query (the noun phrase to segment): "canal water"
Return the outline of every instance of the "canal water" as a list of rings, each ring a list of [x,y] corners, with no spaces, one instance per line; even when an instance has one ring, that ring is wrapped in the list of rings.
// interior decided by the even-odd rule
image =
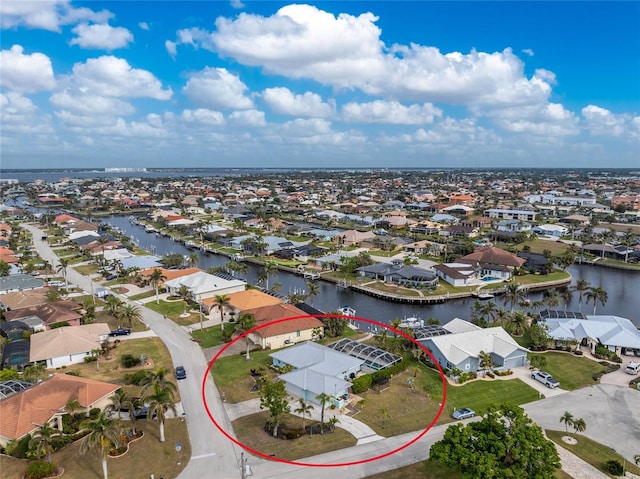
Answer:
[[[338,287],[334,284],[319,280],[319,292],[313,299],[313,306],[323,311],[329,312],[345,306],[353,308],[358,316],[382,322],[389,323],[397,318],[417,317],[421,319],[436,318],[443,324],[456,317],[469,320],[475,299],[452,300],[442,304],[420,306],[388,302]],[[608,302],[603,306],[598,304],[596,313],[616,315],[630,319],[636,326],[640,328],[640,273],[576,264],[569,268],[574,284],[577,279],[584,279],[594,286],[603,286],[608,291]],[[127,217],[121,216],[103,217],[104,222],[123,231],[141,247],[159,256],[170,253],[190,254],[195,252],[199,256],[200,260],[197,266],[203,269],[223,265],[230,260],[225,256],[202,252],[186,248],[183,244],[172,241],[168,238],[145,232],[143,227],[131,223]],[[306,290],[306,281],[300,276],[280,271],[270,277],[270,286],[277,282],[282,285],[280,293],[285,295]],[[248,273],[240,275],[250,283],[255,283],[260,272],[260,266],[250,264]],[[567,309],[573,311],[578,311],[578,296],[574,293],[574,297]],[[586,305],[583,300],[582,312],[593,313],[593,304]],[[542,293],[530,293],[529,298],[533,301],[542,299]],[[495,301],[499,306],[503,306],[501,298],[497,297]]]

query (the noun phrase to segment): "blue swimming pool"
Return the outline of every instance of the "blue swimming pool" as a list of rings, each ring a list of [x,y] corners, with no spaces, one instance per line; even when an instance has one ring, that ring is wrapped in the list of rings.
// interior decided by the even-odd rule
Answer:
[[[498,280],[501,278],[489,277],[484,277],[480,280],[485,281],[493,281]]]

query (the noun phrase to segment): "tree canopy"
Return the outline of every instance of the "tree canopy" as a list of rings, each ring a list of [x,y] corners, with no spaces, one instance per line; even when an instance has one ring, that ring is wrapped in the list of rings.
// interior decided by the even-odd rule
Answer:
[[[542,479],[553,478],[555,472],[560,466],[560,459],[553,443],[544,437],[542,429],[529,418],[520,407],[505,404],[497,408],[491,408],[481,421],[464,424],[460,423],[450,426],[445,433],[444,438],[431,447],[430,456],[447,466],[460,470],[464,478],[484,479],[531,478]]]

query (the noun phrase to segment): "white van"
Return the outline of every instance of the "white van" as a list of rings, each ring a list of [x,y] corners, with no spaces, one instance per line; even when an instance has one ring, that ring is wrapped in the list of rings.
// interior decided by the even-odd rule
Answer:
[[[625,372],[629,374],[634,375],[638,374],[640,371],[640,362],[631,362],[625,367]]]

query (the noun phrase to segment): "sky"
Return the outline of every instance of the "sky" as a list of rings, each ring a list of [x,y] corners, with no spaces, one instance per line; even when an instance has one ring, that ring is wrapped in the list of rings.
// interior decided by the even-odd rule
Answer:
[[[477,167],[640,168],[640,2],[518,1],[485,2],[379,1],[286,3],[265,1],[1,1],[0,6],[0,168],[131,167],[241,167],[384,168]]]

